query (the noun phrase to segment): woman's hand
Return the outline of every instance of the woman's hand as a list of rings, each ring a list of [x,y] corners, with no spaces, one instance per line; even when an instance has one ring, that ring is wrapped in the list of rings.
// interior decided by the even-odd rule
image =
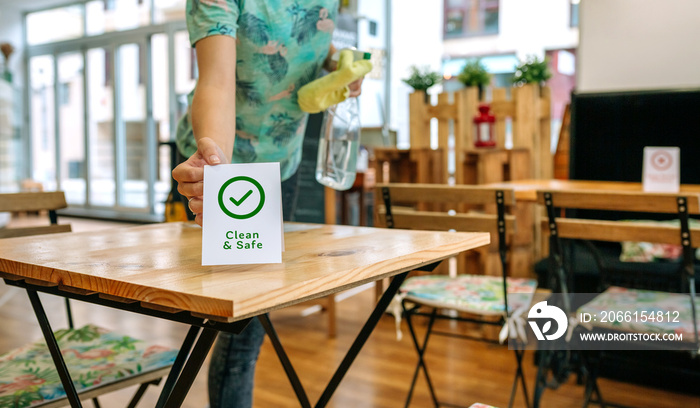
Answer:
[[[326,71],[331,72],[336,71],[339,62],[332,60],[333,55],[337,52],[337,49],[331,44],[329,48],[329,51],[325,61],[324,62],[323,67]],[[361,88],[364,77],[363,77],[347,85],[350,91],[348,97],[356,97],[361,95],[362,90]]]
[[[195,215],[195,222],[201,226],[202,224],[203,198],[203,177],[205,165],[214,165],[226,163],[226,157],[221,148],[210,138],[205,137],[197,140],[197,151],[188,159],[176,167],[172,173],[173,178],[178,182],[178,190],[181,194],[189,199],[189,208]]]
[[[361,95],[362,90],[361,88],[364,77],[361,78],[353,82],[348,85],[349,91],[350,91],[348,97],[356,97],[360,95]]]

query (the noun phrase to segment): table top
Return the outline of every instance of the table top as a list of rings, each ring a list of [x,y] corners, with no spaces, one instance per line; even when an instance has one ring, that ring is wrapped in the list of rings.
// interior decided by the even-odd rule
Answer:
[[[230,322],[253,316],[418,268],[489,243],[489,233],[468,233],[417,231],[314,224],[285,223],[285,250],[282,264],[201,266],[201,228],[192,223],[165,223],[98,231],[3,239],[0,244],[0,277],[11,279],[23,278],[32,283],[56,285],[67,290],[79,290],[86,293],[94,292],[106,297],[140,302],[147,307],[190,311],[196,316],[202,316]]]
[[[570,190],[590,190],[613,191],[642,191],[642,182],[634,182],[602,181],[543,179],[545,180],[529,179],[489,184],[486,186],[490,187],[513,188],[517,200],[528,202],[536,202],[537,198],[537,190],[563,191]],[[700,185],[684,185],[680,186],[680,192],[696,193],[700,193]]]

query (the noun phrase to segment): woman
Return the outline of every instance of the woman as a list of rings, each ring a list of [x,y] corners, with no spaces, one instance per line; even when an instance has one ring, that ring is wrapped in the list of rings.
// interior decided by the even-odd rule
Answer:
[[[308,115],[299,108],[296,93],[302,86],[318,77],[322,68],[330,71],[336,68],[330,57],[336,51],[330,42],[338,7],[338,0],[192,0],[187,3],[187,21],[191,44],[196,48],[199,76],[197,85],[190,97],[190,109],[177,126],[177,142],[180,153],[189,158],[174,169],[173,176],[179,184],[178,191],[185,196],[198,224],[202,224],[203,166],[229,163],[280,162],[284,219],[289,220],[292,216],[298,193],[296,173],[301,159],[302,144]],[[209,394],[211,408],[230,408],[251,407],[255,365],[265,332],[257,318],[253,320],[239,336],[222,332],[215,346],[209,372]],[[358,96],[361,90],[361,79],[350,85],[350,96]]]

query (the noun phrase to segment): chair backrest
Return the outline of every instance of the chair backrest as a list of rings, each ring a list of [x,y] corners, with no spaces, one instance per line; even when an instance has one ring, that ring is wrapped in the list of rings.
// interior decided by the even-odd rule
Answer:
[[[71,231],[70,224],[58,224],[56,210],[68,207],[62,190],[53,192],[36,192],[18,193],[0,194],[0,212],[37,211],[48,211],[50,225],[29,227],[13,228],[4,228],[0,229],[0,238],[6,238],[55,233]]]
[[[58,222],[56,210],[68,207],[67,205],[64,192],[60,191],[52,192],[29,192],[0,194],[0,212],[37,211],[48,211],[50,225],[44,226],[23,227],[13,228],[0,228],[0,238],[8,238],[57,233],[66,232],[71,232],[71,224],[58,224]],[[71,308],[69,298],[65,298],[65,302],[68,324],[70,328],[74,327]]]
[[[514,194],[512,190],[491,188],[475,185],[464,185],[389,183],[391,184],[377,184],[375,193],[376,209],[375,225],[394,228],[468,232],[490,232],[492,245],[497,245],[503,277],[507,276],[507,246],[515,229],[515,216],[505,214],[506,208],[514,205]],[[423,209],[434,207],[440,210],[431,210]]]
[[[568,238],[615,242],[628,241],[639,241],[692,246],[693,241],[700,242],[700,230],[696,229],[691,230],[688,226],[688,214],[700,214],[700,194],[680,194],[633,192],[612,192],[589,190],[569,190],[567,191],[538,191],[538,202],[548,208],[549,230],[560,238]],[[655,214],[675,214],[680,221],[680,226],[662,225],[654,223],[586,219],[557,216],[556,209],[564,210],[569,209],[598,210]],[[685,227],[686,232],[680,231]]]
[[[492,242],[498,242],[498,215],[469,211],[475,207],[497,207],[496,193],[502,194],[503,207],[509,207],[514,205],[514,195],[512,190],[491,188],[473,185],[418,184],[400,183],[391,183],[376,185],[376,192],[379,204],[376,213],[378,226],[406,229],[439,230],[452,230],[464,232],[490,232]],[[505,231],[507,236],[514,232],[515,224],[515,217],[508,214],[505,218]],[[420,203],[429,203],[440,204],[441,210],[416,210]]]

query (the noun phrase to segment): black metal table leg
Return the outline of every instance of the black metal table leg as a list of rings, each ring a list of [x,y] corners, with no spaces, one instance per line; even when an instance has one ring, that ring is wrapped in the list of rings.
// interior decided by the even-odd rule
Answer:
[[[364,326],[362,328],[332,377],[315,406],[317,408],[321,408],[325,407],[365,343],[408,274],[408,272],[404,272],[394,277],[389,286],[378,302]],[[311,407],[310,403],[301,383],[288,358],[267,314],[258,317],[263,325],[284,368],[302,407],[306,408]]]
[[[162,408],[172,392],[174,386],[181,373],[196,339],[200,332],[201,327],[191,326],[184,340],[167,378],[156,405],[156,408]]]
[[[281,362],[291,384],[300,403],[303,408],[311,408],[311,404],[298,376],[291,363],[270,320],[269,315],[267,313],[258,316],[258,318],[271,341],[272,344]]]
[[[182,371],[164,405],[165,408],[179,408],[182,404],[191,386],[219,332],[218,330],[210,328],[203,328],[200,336]]]
[[[44,337],[50,352],[70,404],[74,408],[82,408],[81,403],[58,345],[43,307],[36,291],[31,289],[26,289],[28,295]]]
[[[345,357],[341,363],[316,404],[315,407],[320,408],[325,407],[339,384],[364,345],[397,292],[407,276],[409,272],[404,272],[393,277],[389,286],[378,302],[370,316],[348,351]]]

